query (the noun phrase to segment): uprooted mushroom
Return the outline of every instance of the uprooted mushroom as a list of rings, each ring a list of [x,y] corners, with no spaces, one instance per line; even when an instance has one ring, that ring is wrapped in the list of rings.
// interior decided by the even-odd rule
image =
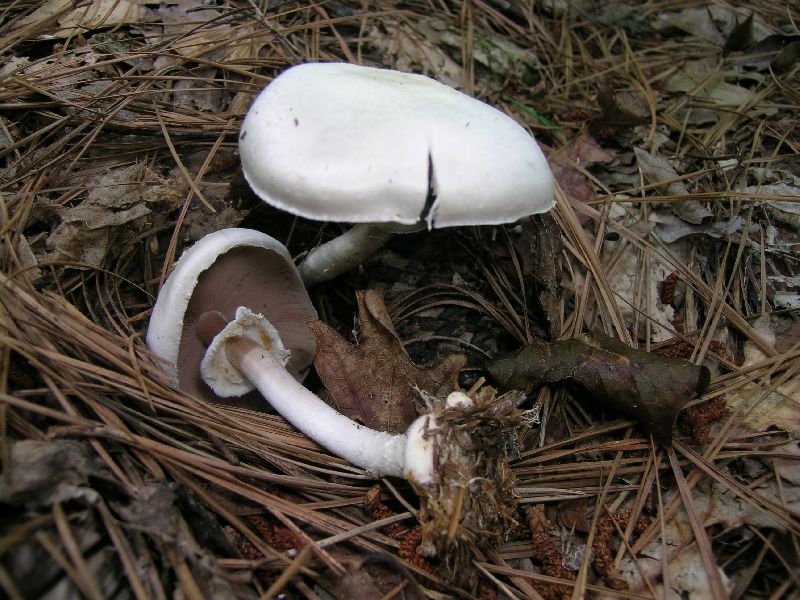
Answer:
[[[271,205],[306,218],[357,224],[345,233],[311,251],[298,268],[307,286],[335,277],[359,264],[397,232],[457,226],[502,224],[551,209],[554,203],[553,178],[543,153],[531,135],[510,117],[486,104],[425,76],[341,63],[315,63],[296,66],[279,75],[261,93],[248,111],[240,132],[239,147],[244,176],[256,194]]]
[[[420,496],[419,519],[422,525],[424,554],[443,556],[455,579],[469,578],[467,567],[473,548],[497,544],[513,523],[514,502],[511,472],[506,458],[514,444],[520,420],[517,405],[525,396],[513,392],[497,399],[489,388],[468,394],[455,390],[444,399],[432,398],[420,390],[429,412],[417,418],[403,435],[371,430],[336,411],[299,383],[296,363],[292,374],[286,367],[292,367],[292,352],[283,345],[283,330],[295,336],[309,318],[309,312],[295,312],[295,320],[283,319],[279,329],[264,316],[241,304],[230,310],[237,300],[233,285],[222,293],[206,296],[202,283],[227,279],[214,271],[235,268],[235,261],[224,257],[236,248],[238,255],[246,248],[268,249],[270,260],[285,262],[271,270],[279,275],[275,280],[262,276],[248,281],[248,295],[238,295],[239,300],[269,297],[274,304],[281,301],[276,289],[285,286],[288,301],[303,304],[309,299],[286,250],[268,235],[236,229],[212,234],[196,244],[179,261],[159,295],[147,339],[154,352],[171,354],[164,363],[179,385],[191,393],[199,392],[193,374],[199,374],[206,399],[236,397],[256,390],[292,425],[338,456],[374,474],[407,478]],[[180,354],[184,344],[194,349],[199,344],[205,351]],[[286,316],[277,306],[264,306],[265,312]],[[187,321],[187,307],[203,308]],[[200,290],[205,296],[201,303],[194,297]],[[164,323],[184,323],[178,327],[165,327]],[[193,376],[180,377],[183,369]],[[299,365],[308,364],[306,355]]]
[[[246,306],[269,319],[292,354],[286,367],[295,379],[302,380],[310,368],[316,349],[316,341],[305,323],[317,319],[317,314],[299,277],[289,254],[283,245],[269,236],[253,230],[238,228],[229,228],[209,234],[182,255],[162,288],[151,316],[146,339],[148,345],[161,359],[161,366],[175,386],[186,392],[209,401],[221,401],[203,381],[199,369],[205,350],[195,331],[200,315],[213,310],[231,316],[239,306]],[[234,403],[253,408],[263,406],[263,400],[252,393],[238,396]]]

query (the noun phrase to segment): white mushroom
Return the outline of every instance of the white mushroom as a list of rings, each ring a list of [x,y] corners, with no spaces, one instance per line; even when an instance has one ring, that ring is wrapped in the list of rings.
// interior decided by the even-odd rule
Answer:
[[[431,482],[433,477],[433,443],[427,432],[434,429],[435,421],[429,416],[420,417],[412,423],[406,434],[400,435],[377,431],[357,423],[329,406],[303,386],[286,371],[284,364],[287,354],[275,329],[268,320],[241,306],[229,323],[218,314],[207,314],[197,332],[208,349],[201,366],[203,380],[220,396],[247,392],[250,386],[255,387],[279,414],[310,438],[348,462],[378,474],[403,477],[423,485]]]
[[[288,253],[280,243],[262,233],[243,229],[229,229],[216,232],[205,237],[183,255],[160,292],[152,316],[147,337],[149,348],[163,359],[162,365],[180,389],[211,400],[239,397],[257,389],[270,405],[296,428],[327,449],[351,463],[378,474],[405,477],[421,485],[430,484],[434,475],[432,430],[436,429],[434,416],[422,416],[413,423],[406,434],[398,435],[376,431],[359,424],[331,408],[299,383],[300,371],[309,365],[313,357],[313,348],[303,336],[312,336],[306,325],[316,314]],[[284,334],[293,341],[284,348]],[[295,352],[303,358],[297,362]]]
[[[201,380],[200,363],[206,350],[194,332],[199,316],[210,310],[219,311],[231,318],[238,307],[244,305],[270,319],[291,353],[287,368],[294,378],[302,379],[310,368],[316,349],[316,340],[305,324],[317,318],[317,314],[298,275],[288,251],[281,243],[267,235],[249,229],[231,228],[208,234],[182,255],[161,290],[150,320],[146,340],[152,351],[162,359],[161,365],[179,389],[210,401],[220,400]],[[263,400],[250,396],[236,402],[250,407],[263,406]]]
[[[233,228],[208,235],[183,255],[162,289],[155,305],[147,338],[150,349],[163,357],[163,365],[180,388],[213,401],[258,391],[287,421],[328,450],[353,464],[376,474],[408,478],[419,495],[420,545],[429,556],[440,553],[454,581],[468,577],[473,548],[487,548],[498,544],[515,522],[514,478],[508,461],[522,423],[516,407],[526,396],[515,391],[498,398],[484,388],[471,396],[455,390],[444,402],[426,397],[431,412],[414,420],[404,434],[383,433],[361,425],[330,407],[298,382],[314,351],[296,341],[311,333],[304,324],[316,315],[286,249],[278,242],[258,232]],[[286,310],[294,314],[292,319],[284,319]],[[295,347],[303,359],[296,363]]]
[[[300,266],[302,279],[308,285],[329,279],[353,267],[385,243],[397,228],[413,229],[506,223],[550,209],[554,203],[552,174],[540,149],[528,132],[507,115],[479,101],[424,76],[340,63],[299,64],[283,73],[262,91],[249,110],[241,129],[239,147],[244,175],[255,193],[272,205],[305,218],[362,224],[311,252]]]

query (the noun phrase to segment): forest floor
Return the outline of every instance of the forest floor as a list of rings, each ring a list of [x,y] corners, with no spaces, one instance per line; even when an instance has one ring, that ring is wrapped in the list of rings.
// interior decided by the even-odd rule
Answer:
[[[10,598],[567,598],[795,598],[800,596],[800,170],[800,6],[762,0],[738,8],[726,2],[591,2],[587,0],[267,1],[25,0],[0,7],[0,478],[0,595]],[[656,443],[673,426],[671,416],[654,432],[595,402],[590,386],[556,381],[530,391],[508,466],[514,478],[514,525],[495,546],[473,547],[456,575],[444,559],[419,552],[418,499],[407,482],[372,476],[325,451],[273,413],[203,402],[175,389],[143,342],[152,306],[177,257],[205,234],[227,227],[257,228],[282,242],[296,258],[348,227],[298,218],[260,202],[244,184],[237,152],[237,134],[251,100],[278,74],[295,63],[341,61],[426,74],[497,107],[528,129],[543,147],[557,182],[555,210],[508,226],[450,228],[399,236],[358,269],[309,290],[320,319],[353,343],[358,329],[356,291],[381,289],[401,349],[370,368],[388,370],[409,359],[424,369],[459,352],[467,358],[458,383],[466,390],[488,378],[486,361],[532,344],[603,333],[658,356],[681,358],[710,369],[710,386],[680,411],[670,442]],[[323,394],[323,377],[314,372],[304,385]],[[655,391],[671,376],[647,374]]]

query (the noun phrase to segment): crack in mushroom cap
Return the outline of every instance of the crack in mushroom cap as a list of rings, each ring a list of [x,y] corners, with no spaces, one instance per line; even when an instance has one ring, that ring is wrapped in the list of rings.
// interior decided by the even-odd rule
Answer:
[[[515,121],[497,109],[427,77],[389,70],[339,63],[310,63],[289,68],[263,90],[248,111],[241,130],[239,146],[244,176],[257,195],[274,206],[306,218],[359,223],[427,223],[429,228],[452,226],[507,223],[529,215],[548,211],[554,204],[553,180],[547,161],[533,137]]]
[[[162,359],[161,366],[178,389],[210,401],[221,401],[203,381],[200,372],[200,363],[207,350],[195,334],[195,326],[200,315],[208,311],[219,311],[230,320],[239,306],[246,306],[254,312],[264,315],[275,327],[292,356],[286,368],[297,380],[302,380],[312,362],[316,349],[315,338],[306,324],[317,319],[317,314],[298,275],[288,251],[280,242],[261,232],[238,228],[231,228],[209,234],[185,251],[160,291],[152,313],[146,339],[148,347]],[[265,402],[256,392],[236,400],[237,405],[264,409]]]

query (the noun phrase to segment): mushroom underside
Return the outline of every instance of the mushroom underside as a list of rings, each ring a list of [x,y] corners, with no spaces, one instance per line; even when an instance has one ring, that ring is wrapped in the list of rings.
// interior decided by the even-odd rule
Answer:
[[[305,324],[317,316],[306,294],[291,292],[296,275],[293,267],[271,250],[254,247],[236,247],[218,257],[213,266],[200,275],[184,315],[177,365],[179,389],[211,402],[222,402],[256,410],[265,410],[266,403],[259,393],[252,392],[238,398],[220,399],[201,378],[200,365],[206,349],[197,336],[195,329],[200,315],[210,311],[218,311],[230,320],[239,306],[248,306],[255,312],[262,314],[279,329],[281,338],[292,353],[286,369],[297,379],[301,379],[313,360],[316,339]]]

